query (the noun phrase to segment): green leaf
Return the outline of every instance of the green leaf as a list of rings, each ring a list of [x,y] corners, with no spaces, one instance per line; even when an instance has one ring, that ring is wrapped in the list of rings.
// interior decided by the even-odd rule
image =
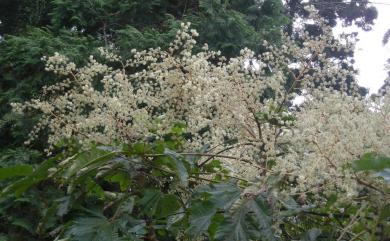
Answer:
[[[131,152],[133,154],[140,155],[151,152],[150,146],[143,142],[137,142],[132,145]]]
[[[146,227],[146,223],[144,220],[140,220],[129,217],[128,221],[128,226],[132,228],[128,229],[127,230],[127,226],[125,226],[127,233],[129,233],[135,236],[136,234],[138,237],[142,237],[145,236],[148,232]],[[132,240],[141,240],[134,237],[134,239],[129,239]]]
[[[2,234],[0,234],[0,241],[8,241],[8,238]]]
[[[268,214],[268,210],[269,212],[268,206],[263,198],[259,197],[257,197],[257,198],[247,203],[247,207],[253,215],[252,217],[257,225],[257,229],[258,229],[263,240],[275,240],[273,232],[271,226],[272,224],[270,216]]]
[[[65,176],[67,178],[69,178],[77,174],[77,178],[81,177],[89,173],[99,167],[104,163],[113,159],[118,153],[114,151],[115,152],[107,152],[94,148],[86,155],[82,154],[84,155],[79,156],[74,160],[72,165],[71,166],[68,170]]]
[[[168,230],[176,223],[183,219],[183,218],[185,215],[186,214],[183,207],[182,207],[176,211],[176,214],[172,215],[170,215],[167,219],[167,226],[166,226]]]
[[[241,190],[237,186],[231,183],[219,183],[217,184],[212,184],[198,187],[195,192],[192,198],[190,210],[190,214],[189,219],[190,225],[187,231],[191,237],[195,238],[209,230],[210,225],[215,214],[217,213],[218,209],[226,210],[230,208],[235,201],[240,198]],[[217,227],[213,227],[214,233],[216,228]]]
[[[374,153],[365,153],[361,158],[361,159],[355,161],[353,164],[354,169],[358,171],[381,171],[385,169],[386,168],[390,168],[390,158]]]
[[[85,187],[89,190],[94,192],[100,196],[103,196],[103,191],[101,187],[91,179],[98,169],[108,162],[112,161],[118,154],[116,151],[108,152],[95,147],[87,151],[75,156],[64,162],[70,162],[71,164],[69,168],[62,174],[63,176],[69,183],[67,190],[68,193],[72,193],[77,186],[81,185]]]
[[[175,123],[171,129],[171,133],[176,135],[180,135],[184,134],[186,128],[186,124],[184,123],[179,122]]]
[[[271,219],[267,213],[268,209],[263,199],[259,197],[254,199],[244,200],[242,204],[231,214],[226,214],[225,219],[218,228],[216,234],[216,240],[233,241],[265,240],[271,241],[275,240],[271,226]]]
[[[199,197],[206,193],[209,195],[209,200],[217,207],[221,209],[227,209],[240,197],[241,191],[235,184],[231,183],[218,183],[216,184],[212,184],[205,186],[201,186],[195,191],[195,195],[194,199],[197,195]]]
[[[213,217],[211,221],[211,223],[208,229],[208,234],[209,232],[210,237],[215,237],[215,236],[217,232],[218,228],[224,220],[224,215],[220,213],[216,213]]]
[[[57,212],[56,214],[61,217],[68,213],[70,204],[71,202],[71,198],[70,196],[67,196],[60,198],[55,201],[58,202],[57,208]]]
[[[70,228],[67,233],[71,238],[72,241],[84,241],[88,240],[101,241],[119,241],[120,239],[118,236],[118,231],[115,223],[112,223],[103,216],[97,217],[85,217],[76,219],[73,224]]]
[[[139,203],[142,207],[142,211],[141,212],[149,216],[153,216],[156,212],[157,208],[157,206],[163,194],[159,191],[154,189],[147,189],[144,191],[144,195],[143,197],[139,202]]]
[[[13,219],[12,224],[12,225],[20,227],[26,230],[30,233],[33,234],[35,233],[34,230],[33,226],[30,221],[26,218],[15,218],[17,219]]]
[[[126,191],[129,187],[131,179],[131,178],[128,173],[122,172],[116,172],[114,175],[109,178],[110,183],[111,182],[114,182],[119,183],[120,188],[122,192]]]
[[[129,197],[120,204],[120,210],[122,213],[126,213],[131,214],[133,211],[135,203],[135,198],[133,197]]]
[[[202,202],[196,202],[191,206],[190,211],[189,221],[190,223],[189,227],[187,231],[189,235],[193,238],[195,238],[207,231],[211,223],[211,221],[217,210],[217,209],[214,203],[210,201],[206,201]]]
[[[284,206],[285,210],[280,210],[277,214],[277,215],[279,218],[295,216],[295,215],[304,212],[302,211],[307,211],[315,207],[315,205],[304,205],[302,206],[297,203],[292,197],[286,197],[282,198],[277,198],[282,205]]]
[[[168,149],[164,149],[164,154],[168,156],[172,159],[179,178],[180,182],[183,187],[187,187],[188,185],[188,181],[189,175],[187,170],[183,162],[183,158],[178,154]]]
[[[21,179],[10,184],[10,185],[3,189],[0,196],[5,195],[9,193],[13,193],[17,196],[19,196],[25,192],[26,190],[35,185],[48,178],[49,172],[48,170],[52,167],[56,165],[54,159],[49,159],[43,162],[42,162],[40,166],[29,175]]]
[[[179,210],[181,206],[179,201],[175,195],[169,194],[163,194],[158,190],[150,189],[146,189],[144,193],[144,197],[138,203],[143,207],[141,212],[151,217],[155,216],[159,218],[164,218],[172,214],[173,214]]]
[[[215,172],[223,169],[222,163],[218,160],[215,159],[207,163],[203,166],[204,170],[210,172]]]
[[[20,176],[26,176],[30,175],[33,171],[33,167],[30,165],[17,165],[15,166],[8,167],[2,168],[0,170],[0,180]]]
[[[211,15],[214,15],[216,13],[216,9],[221,9],[222,7],[220,3],[220,1],[214,0],[199,0],[199,7],[206,12]]]
[[[251,225],[247,226],[245,222],[247,211],[244,206],[242,206],[235,211],[231,217],[225,217],[225,219],[218,228],[216,232],[215,238],[218,240],[231,241],[249,241],[251,238],[251,232],[255,231],[256,232],[255,228]]]
[[[159,218],[165,218],[172,214],[173,214],[178,211],[181,207],[181,205],[178,199],[175,195],[169,194],[165,194],[159,201],[157,210],[156,215]]]
[[[389,219],[390,217],[390,204],[388,204],[384,206],[381,211],[379,216],[379,220],[383,221]]]

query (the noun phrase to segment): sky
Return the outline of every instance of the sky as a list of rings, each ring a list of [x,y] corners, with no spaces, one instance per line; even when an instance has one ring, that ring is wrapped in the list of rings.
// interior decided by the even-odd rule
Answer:
[[[343,28],[340,24],[334,28],[334,33],[339,34],[343,32],[359,32],[358,37],[359,41],[357,43],[355,53],[355,66],[359,71],[358,81],[359,85],[369,88],[370,93],[376,93],[383,84],[387,76],[388,76],[384,66],[386,62],[390,57],[390,43],[383,47],[382,40],[384,35],[387,30],[390,29],[390,0],[381,0],[381,2],[378,1],[379,4],[374,4],[378,11],[378,17],[376,20],[372,30],[367,32],[360,30],[356,27]]]

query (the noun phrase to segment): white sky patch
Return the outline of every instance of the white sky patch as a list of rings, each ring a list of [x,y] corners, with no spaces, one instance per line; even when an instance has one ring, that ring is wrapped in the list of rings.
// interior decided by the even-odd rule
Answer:
[[[298,106],[302,104],[305,100],[305,97],[301,95],[300,95],[296,97],[292,100],[292,102],[294,106]]]
[[[378,9],[378,17],[376,20],[372,30],[367,32],[361,30],[354,26],[346,28],[343,28],[340,22],[334,29],[334,33],[337,35],[343,32],[357,32],[359,33],[357,37],[359,40],[356,46],[355,55],[355,61],[356,59],[355,67],[359,70],[358,81],[359,85],[369,88],[371,94],[376,93],[383,84],[388,75],[384,65],[390,57],[390,43],[383,47],[382,40],[384,35],[387,30],[390,29],[390,5],[380,5],[378,4],[374,6]],[[390,4],[390,0],[388,0]]]
[[[244,63],[244,68],[248,68],[251,64],[257,71],[260,67],[259,63],[255,60],[246,60]]]

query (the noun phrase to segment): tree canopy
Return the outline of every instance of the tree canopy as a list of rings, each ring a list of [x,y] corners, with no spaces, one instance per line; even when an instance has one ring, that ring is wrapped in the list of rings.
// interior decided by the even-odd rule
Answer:
[[[200,51],[196,50],[196,38],[200,35],[186,23],[182,23],[168,49],[154,48],[130,51],[132,56],[124,58],[109,47],[98,48],[99,54],[89,56],[81,65],[59,52],[42,58],[46,70],[58,78],[54,84],[44,87],[41,96],[12,104],[15,113],[35,111],[41,115],[26,141],[30,142],[43,134],[48,135],[48,143],[44,144],[46,157],[38,157],[38,162],[7,163],[7,156],[3,157],[0,179],[1,183],[0,237],[5,240],[97,240],[108,241],[131,240],[205,240],[209,241],[320,240],[349,240],[359,237],[363,240],[385,240],[389,235],[389,196],[390,138],[386,130],[390,123],[390,95],[386,94],[370,99],[360,95],[357,86],[349,90],[347,76],[353,74],[325,55],[325,49],[332,48],[347,50],[354,46],[347,42],[334,42],[331,27],[324,25],[314,9],[310,18],[320,25],[324,34],[318,37],[297,28],[304,43],[283,35],[282,45],[266,44],[266,51],[258,55],[245,47],[235,58],[227,58],[206,46]],[[288,102],[296,97],[295,88],[304,89],[305,102],[299,106],[288,106]],[[248,59],[259,66],[244,65]],[[7,153],[13,159],[15,153]]]
[[[365,0],[309,0],[141,0],[1,0],[0,5],[0,186],[0,241],[131,240],[149,241],[194,240],[220,241],[307,240],[385,240],[390,235],[389,218],[389,142],[390,98],[387,84],[378,96],[367,99],[355,80],[356,72],[352,67],[354,35],[339,39],[332,35],[332,27],[340,20],[345,25],[355,24],[368,32],[376,16],[376,10]],[[306,99],[302,105],[292,104],[298,93]]]

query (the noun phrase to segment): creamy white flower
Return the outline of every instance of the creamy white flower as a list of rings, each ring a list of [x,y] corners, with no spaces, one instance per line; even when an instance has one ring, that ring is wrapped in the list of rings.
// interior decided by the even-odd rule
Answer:
[[[226,148],[226,140],[235,140],[234,147],[223,152],[236,159],[223,159],[224,165],[237,175],[249,179],[256,179],[261,182],[271,175],[285,176],[295,184],[281,191],[303,195],[322,191],[343,190],[346,198],[351,198],[357,194],[359,187],[355,177],[344,167],[370,150],[390,156],[390,97],[386,95],[374,100],[359,99],[357,93],[346,95],[346,78],[355,74],[340,68],[340,63],[325,57],[324,50],[328,48],[349,49],[349,45],[334,41],[331,29],[323,24],[323,35],[313,38],[298,28],[297,33],[305,42],[302,47],[286,36],[282,47],[274,47],[267,43],[268,51],[257,57],[250,49],[243,49],[238,57],[227,60],[217,52],[208,50],[207,44],[200,53],[193,54],[197,31],[189,29],[190,23],[183,23],[168,51],[164,51],[158,48],[140,51],[132,49],[133,58],[125,60],[108,50],[100,48],[100,54],[110,62],[118,62],[115,68],[99,62],[91,55],[87,66],[79,67],[58,53],[51,57],[44,57],[46,69],[65,77],[62,82],[44,88],[44,97],[21,104],[13,104],[14,110],[34,109],[42,111],[43,116],[30,135],[28,142],[36,138],[39,131],[48,127],[49,135],[48,142],[53,145],[63,138],[75,137],[82,143],[93,141],[105,144],[118,140],[126,143],[143,138],[152,134],[163,135],[168,132],[174,122],[185,121],[192,136],[185,148],[189,150],[199,149],[207,143],[218,153]],[[304,103],[300,108],[285,109],[287,103],[296,97],[294,89],[303,89]],[[260,64],[258,68],[244,67],[248,59]],[[335,83],[340,86],[340,90],[334,90]]]

